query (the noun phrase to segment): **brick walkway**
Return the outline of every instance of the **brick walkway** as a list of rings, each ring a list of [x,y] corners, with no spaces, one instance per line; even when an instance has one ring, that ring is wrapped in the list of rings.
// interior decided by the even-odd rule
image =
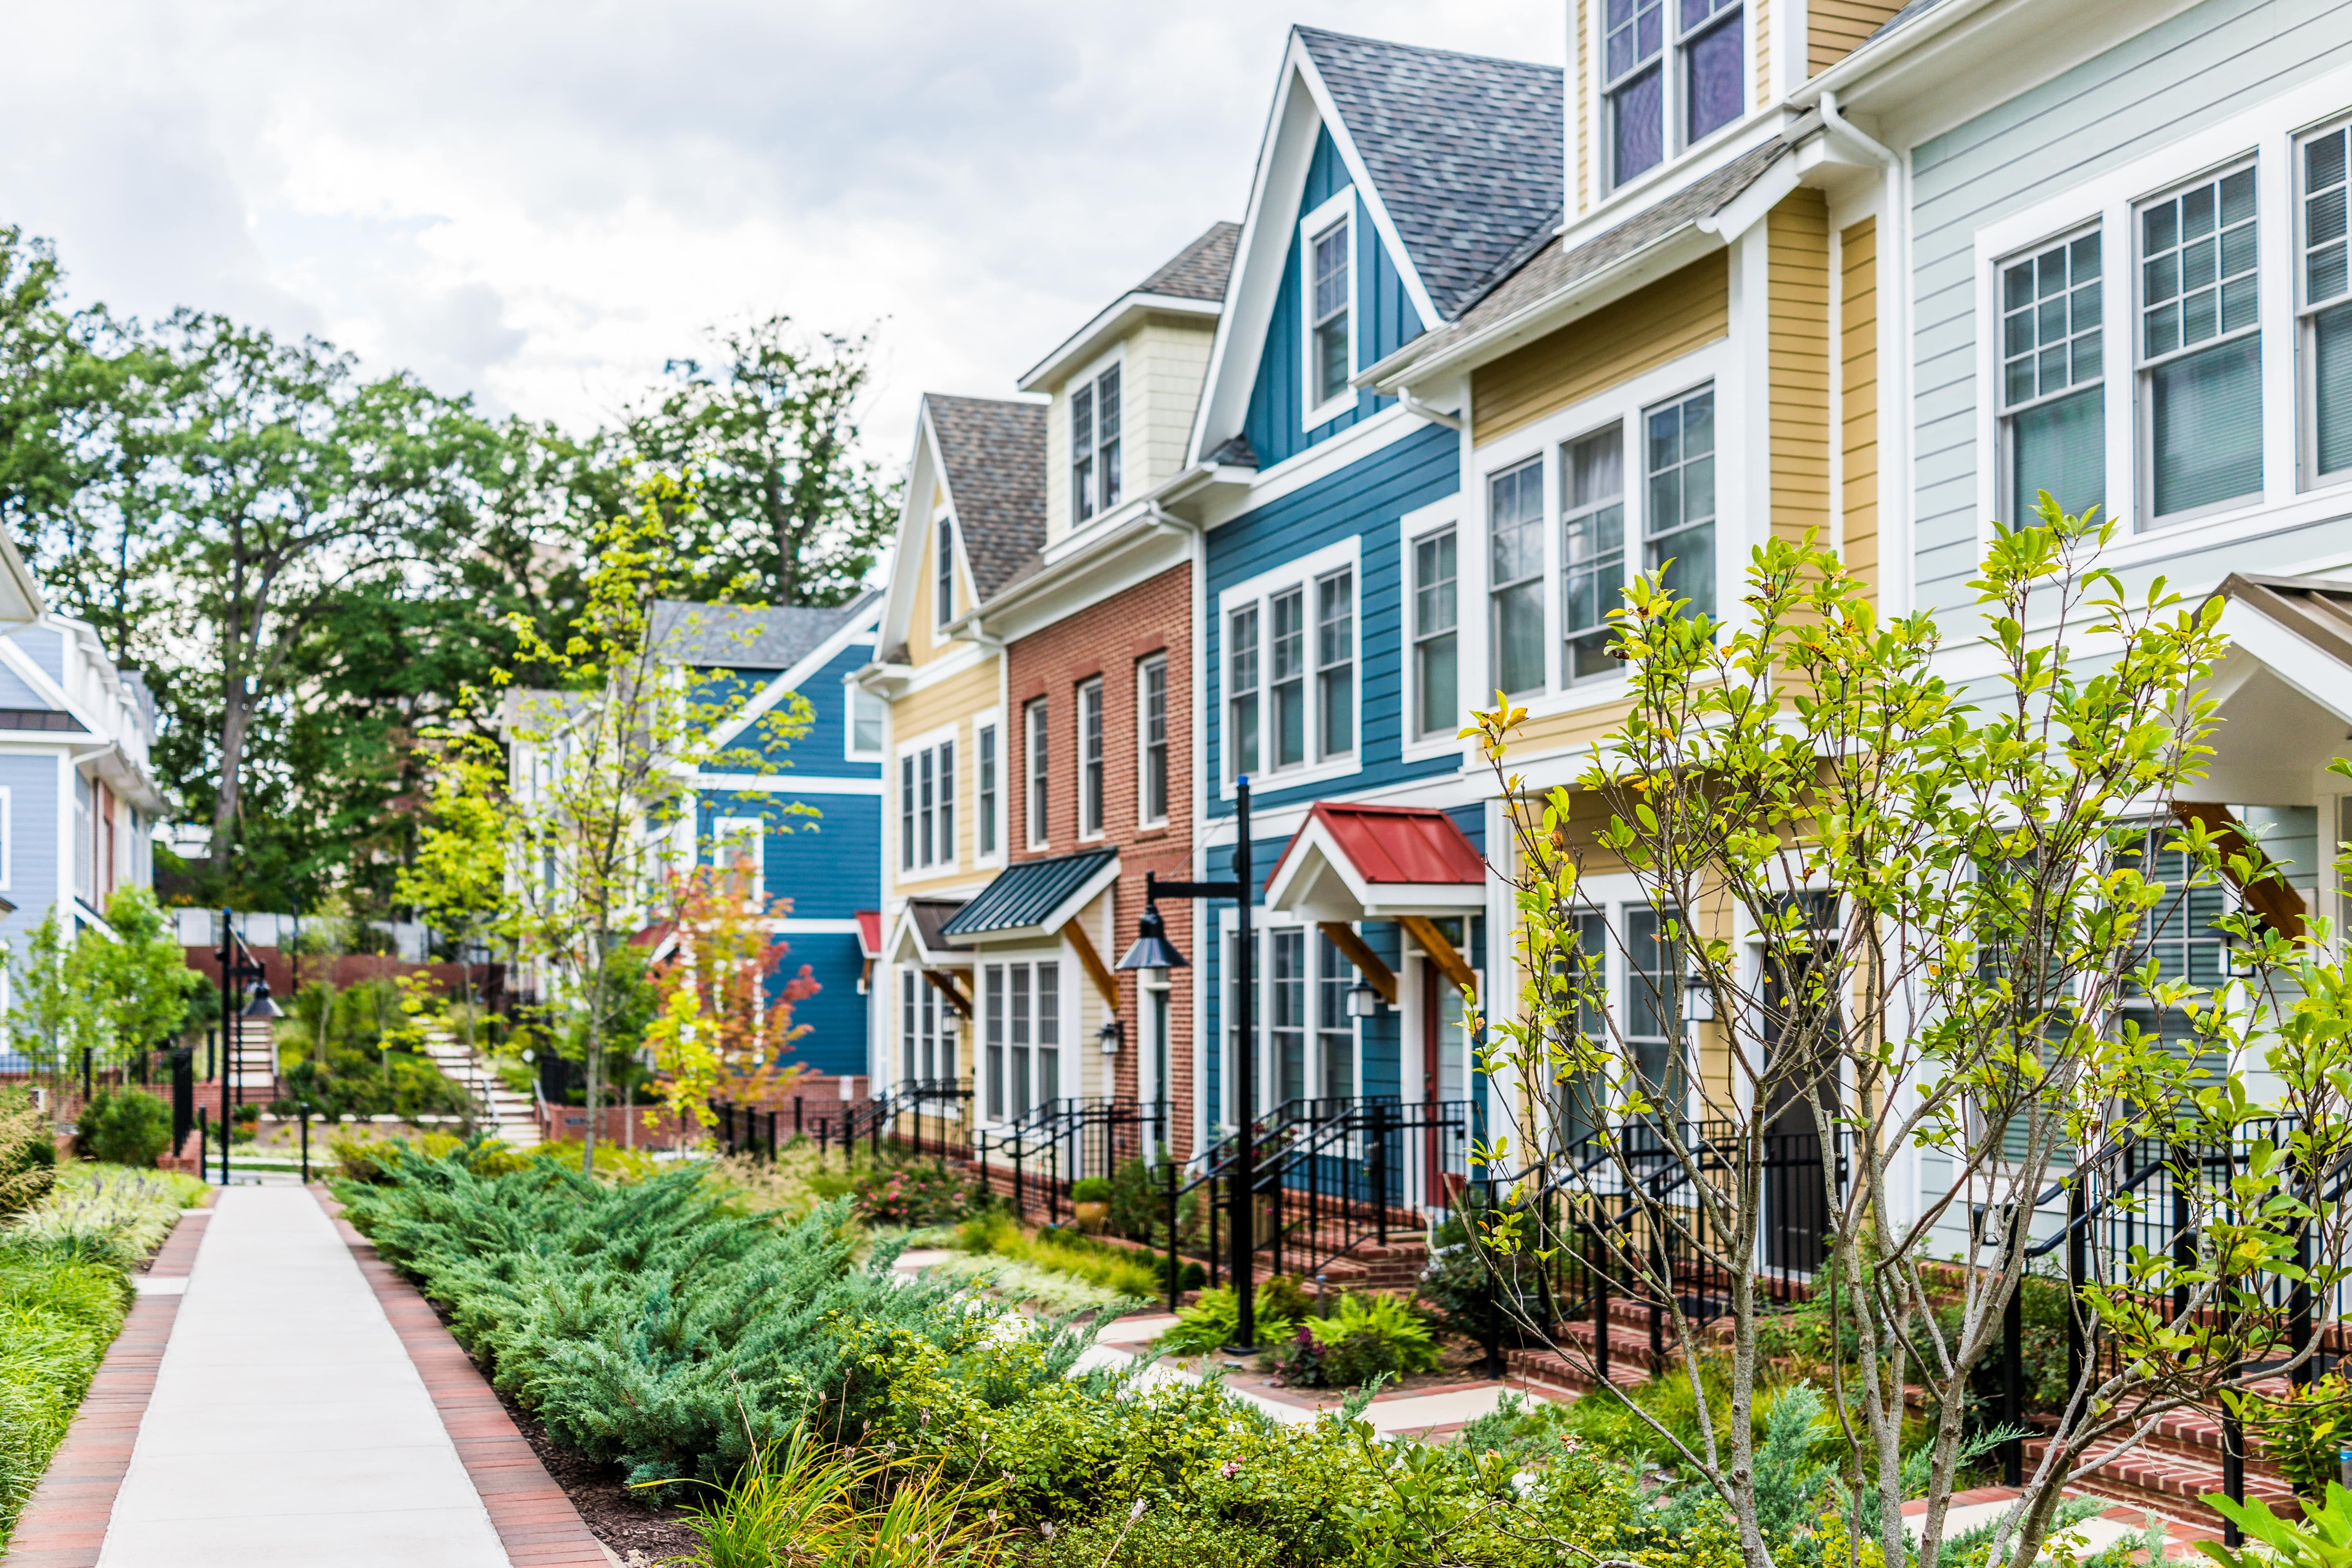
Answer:
[[[423,1301],[305,1189],[256,1186],[218,1193],[211,1215],[184,1220],[148,1276],[149,1282],[18,1529],[8,1568],[275,1568],[278,1565],[599,1568],[611,1561],[537,1460],[482,1379]],[[170,1294],[175,1268],[185,1293]]]

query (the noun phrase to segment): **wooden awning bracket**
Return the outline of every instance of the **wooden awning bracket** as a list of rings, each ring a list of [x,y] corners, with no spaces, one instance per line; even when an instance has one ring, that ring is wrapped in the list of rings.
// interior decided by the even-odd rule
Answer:
[[[1400,915],[1395,922],[1409,934],[1445,975],[1466,995],[1475,995],[1478,985],[1475,971],[1428,916]]]
[[[925,967],[921,972],[925,979],[944,995],[950,1006],[964,1019],[968,1021],[974,1016],[971,1001],[960,989],[951,972]]]
[[[2276,873],[2250,883],[2242,882],[2228,864],[2228,857],[2234,855],[2252,856],[2256,846],[2225,804],[2174,801],[2172,810],[2180,822],[2200,825],[2212,836],[2223,855],[2222,874],[2242,902],[2272,928],[2292,942],[2305,933],[2306,910],[2299,892]]]
[[[1068,940],[1076,952],[1082,964],[1109,1007],[1115,1012],[1119,1005],[1119,993],[1116,977],[1106,964],[1078,920],[1073,919],[1064,924],[1058,934]]]
[[[1399,993],[1397,976],[1366,943],[1350,924],[1341,921],[1320,921],[1318,928],[1361,973],[1366,981],[1390,1006],[1397,1005]]]

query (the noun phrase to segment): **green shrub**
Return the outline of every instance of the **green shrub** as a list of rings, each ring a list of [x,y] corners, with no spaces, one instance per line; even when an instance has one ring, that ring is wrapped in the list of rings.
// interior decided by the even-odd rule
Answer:
[[[856,1210],[860,1219],[876,1226],[917,1226],[957,1223],[982,1208],[986,1198],[975,1184],[950,1172],[942,1163],[876,1167],[862,1173],[856,1184]]]
[[[1441,1351],[1427,1323],[1402,1301],[1390,1296],[1350,1293],[1341,1298],[1338,1310],[1329,1318],[1308,1318],[1299,1323],[1290,1342],[1279,1347],[1273,1359],[1283,1382],[1298,1386],[1359,1387],[1382,1374],[1393,1375],[1434,1371],[1441,1363]]]
[[[1113,1195],[1113,1186],[1109,1179],[1098,1176],[1083,1177],[1072,1184],[1069,1194],[1071,1203],[1109,1203]]]
[[[16,1213],[37,1203],[49,1190],[57,1165],[56,1148],[47,1115],[38,1108],[29,1089],[0,1089],[0,1215]]]
[[[1047,1226],[1030,1236],[1007,1210],[992,1209],[956,1227],[956,1245],[964,1251],[1002,1258],[1077,1279],[1114,1299],[1152,1300],[1158,1292],[1151,1268],[1143,1258],[1122,1249],[1112,1247],[1075,1232]]]
[[[1238,1332],[1238,1301],[1232,1286],[1202,1290],[1195,1304],[1179,1310],[1177,1323],[1163,1332],[1155,1342],[1158,1350],[1177,1354],[1211,1353],[1232,1342]],[[1314,1303],[1296,1277],[1276,1276],[1258,1285],[1254,1299],[1254,1326],[1259,1343],[1279,1345],[1294,1340],[1302,1321],[1314,1314]]]
[[[370,1184],[390,1180],[398,1157],[412,1152],[431,1160],[457,1157],[477,1176],[497,1176],[528,1169],[535,1161],[565,1162],[578,1168],[580,1144],[544,1143],[529,1152],[518,1150],[498,1139],[478,1133],[470,1139],[448,1132],[428,1131],[411,1139],[362,1133],[337,1133],[328,1140],[328,1149],[342,1176]],[[600,1145],[596,1173],[605,1175],[604,1150]],[[624,1159],[623,1152],[614,1152],[614,1162]]]
[[[1111,1175],[1109,1229],[1115,1234],[1145,1243],[1166,1240],[1162,1233],[1166,1219],[1165,1189],[1153,1166],[1139,1157],[1119,1166]]]
[[[2332,1372],[2305,1386],[2290,1386],[2284,1399],[2273,1399],[2257,1394],[2244,1399],[2242,1407],[2247,1424],[2258,1433],[2271,1459],[2299,1491],[2318,1495],[2329,1482],[2339,1480],[2338,1450],[2352,1446],[2352,1390],[2342,1372]]]
[[[131,1089],[118,1092],[101,1089],[86,1104],[77,1122],[76,1149],[84,1157],[119,1165],[152,1168],[170,1146],[172,1112],[161,1099]]]
[[[1092,1521],[1056,1532],[1033,1557],[1039,1568],[1283,1568],[1282,1542],[1276,1537],[1249,1526],[1183,1515],[1165,1507],[1147,1510],[1139,1517],[1130,1517],[1131,1511]]]

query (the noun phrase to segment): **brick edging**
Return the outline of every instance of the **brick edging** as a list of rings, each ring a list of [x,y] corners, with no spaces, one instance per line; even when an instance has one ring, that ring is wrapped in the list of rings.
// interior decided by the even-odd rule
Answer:
[[[554,1481],[470,1358],[417,1290],[378,1258],[373,1245],[342,1217],[341,1209],[321,1185],[308,1189],[332,1220],[413,1362],[486,1509],[509,1560],[519,1568],[606,1568],[613,1560],[559,1484]]]
[[[64,1439],[53,1454],[3,1556],[9,1568],[96,1568],[117,1496],[127,1472],[182,1299],[174,1293],[139,1296],[98,1369]],[[184,1279],[191,1271],[209,1213],[182,1215],[142,1276],[151,1279]]]

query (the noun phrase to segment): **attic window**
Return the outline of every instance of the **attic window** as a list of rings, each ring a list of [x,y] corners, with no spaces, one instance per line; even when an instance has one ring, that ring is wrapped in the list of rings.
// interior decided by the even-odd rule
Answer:
[[[1352,280],[1349,261],[1349,222],[1344,217],[1313,237],[1310,247],[1312,275],[1310,313],[1313,400],[1318,405],[1347,396],[1350,372]]]
[[[1116,362],[1092,379],[1079,384],[1071,395],[1073,521],[1081,522],[1118,506],[1121,496],[1121,371]]]
[[[944,629],[952,622],[954,608],[954,566],[955,552],[953,519],[950,516],[940,518],[938,523],[935,556],[935,616],[937,626]]]

